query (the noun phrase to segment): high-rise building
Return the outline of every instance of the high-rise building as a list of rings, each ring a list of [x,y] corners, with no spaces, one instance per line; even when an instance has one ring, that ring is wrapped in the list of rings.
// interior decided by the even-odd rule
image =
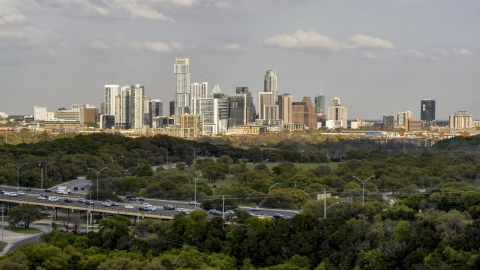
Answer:
[[[471,114],[466,111],[459,111],[454,115],[450,116],[449,119],[449,127],[452,128],[464,129],[465,128],[470,128],[474,127],[473,122],[473,118]]]
[[[190,113],[190,79],[189,60],[188,58],[180,59],[177,58],[175,62],[174,69],[176,84],[174,98],[174,108],[175,122],[177,125],[180,124],[180,115]]]
[[[232,127],[237,126],[246,125],[246,95],[244,94],[231,94],[229,98],[229,114],[228,127]]]
[[[266,108],[266,106],[275,105],[273,104],[272,103],[272,93],[270,92],[260,92],[259,95],[259,104],[260,110],[259,115],[259,119],[263,119],[267,120],[265,112]]]
[[[222,92],[222,91],[218,85],[215,85],[211,93],[211,95],[213,98],[218,100],[218,129],[217,133],[221,133],[225,132],[228,128],[229,120],[229,115],[230,111],[229,108],[230,102],[230,98]]]
[[[316,121],[316,111],[314,106],[310,98],[311,97],[303,97],[303,98],[302,102],[292,102],[292,123],[300,123],[313,129],[316,129],[317,124]]]
[[[195,106],[197,105],[196,100],[198,99],[202,99],[207,98],[208,90],[208,82],[203,82],[205,83],[197,84],[199,83],[194,83],[190,85],[190,99],[191,97],[190,104],[190,112],[191,114],[195,114],[196,110]]]
[[[163,116],[163,101],[162,101],[158,99],[154,99],[149,102],[149,124],[152,129],[153,125],[153,119],[154,117]]]
[[[413,112],[409,111],[404,111],[406,112],[398,112],[397,115],[397,121],[396,125],[400,127],[405,127],[406,121],[406,119],[413,118]]]
[[[395,123],[394,119],[395,119],[393,115],[383,115],[383,127],[386,128],[390,128],[394,127]]]
[[[255,107],[253,103],[253,97],[251,92],[249,92],[249,88],[247,87],[236,87],[236,94],[244,94],[246,95],[247,109],[246,107],[247,113],[246,119],[247,123],[251,123],[255,122],[255,118],[256,112]]]
[[[339,98],[336,97],[331,100],[331,106],[332,107],[328,108],[328,113],[327,120],[340,121],[341,121],[341,127],[346,128],[347,128],[347,108],[341,106]]]
[[[194,107],[196,108],[195,114],[203,116],[203,135],[216,135],[218,132],[218,120],[219,116],[218,111],[218,103],[219,99],[209,98],[198,98],[200,99],[195,99],[196,103]]]
[[[277,105],[278,93],[278,75],[277,75],[275,70],[267,70],[264,79],[264,92],[267,92],[272,93],[272,97],[271,95],[272,100],[270,104],[271,105]]]
[[[47,109],[46,107],[38,106],[34,106],[34,120],[37,121],[43,121],[47,120]]]
[[[292,114],[292,101],[293,103],[292,95],[287,93],[288,94],[283,94],[278,96],[279,117],[279,119],[282,119],[284,124],[293,123]]]
[[[319,96],[315,97],[315,105],[316,113],[323,114],[325,114],[326,110],[325,105],[325,96],[323,95],[317,95]]]
[[[421,121],[423,122],[423,126],[426,127],[435,126],[435,109],[436,103],[435,105],[435,100],[431,99],[425,99],[421,100]]]
[[[106,115],[115,115],[116,109],[115,107],[116,103],[115,99],[118,94],[119,90],[119,85],[105,85],[104,94],[104,110],[106,111],[102,112]]]
[[[169,101],[169,116],[173,116],[175,113],[175,102],[173,101]]]
[[[137,84],[138,85],[131,86],[130,101],[130,114],[131,128],[136,129],[142,129],[142,128],[144,124],[144,110],[145,112],[144,103],[144,97],[145,91],[144,86]]]
[[[116,97],[116,101],[115,99],[116,104],[115,119],[115,126],[118,128],[127,129],[131,129],[131,123],[130,119],[131,116],[130,112],[131,108],[131,86],[123,86],[120,89],[120,93]]]

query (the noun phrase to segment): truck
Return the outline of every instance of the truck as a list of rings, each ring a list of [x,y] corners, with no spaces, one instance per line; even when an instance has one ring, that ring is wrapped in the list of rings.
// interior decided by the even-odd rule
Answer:
[[[67,195],[71,193],[71,191],[69,187],[67,186],[58,186],[56,193],[59,194],[63,194]]]

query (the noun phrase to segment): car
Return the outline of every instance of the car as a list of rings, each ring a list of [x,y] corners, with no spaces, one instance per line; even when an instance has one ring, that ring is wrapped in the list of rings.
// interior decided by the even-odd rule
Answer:
[[[251,207],[250,210],[253,211],[260,211],[260,208],[257,206],[253,206],[255,207]]]
[[[126,207],[125,208],[129,209],[133,209],[135,207],[133,206],[128,204],[124,206]]]
[[[119,203],[115,201],[112,201],[111,204],[111,206],[119,206]]]
[[[233,210],[228,210],[224,213],[229,214],[235,214],[235,211]]]
[[[103,203],[102,201],[102,206],[111,207],[111,203],[106,201],[104,201]]]
[[[38,197],[38,199],[43,200],[47,200],[47,197],[46,196],[42,196],[41,193]]]
[[[126,199],[131,201],[135,201],[136,200],[136,196],[132,194],[128,194],[130,195],[126,195]]]
[[[192,205],[197,205],[199,204],[195,201],[191,201],[187,204]]]
[[[252,212],[247,212],[251,215],[249,216],[254,216],[256,215]]]
[[[89,187],[91,185],[87,184],[86,183],[85,187]]]
[[[85,204],[90,205],[94,205],[94,202],[89,200],[87,200],[86,199]]]
[[[10,192],[6,191],[4,191],[4,195],[5,195],[9,196],[10,194]]]
[[[152,205],[148,205],[150,206],[144,206],[144,209],[147,211],[155,211],[156,209],[156,207]]]
[[[49,197],[48,200],[51,202],[58,202],[59,201],[59,197],[55,196],[51,196],[53,197]]]
[[[185,211],[187,210],[184,208],[178,208],[178,212]]]
[[[28,191],[31,191],[31,187],[29,187],[24,190]]]
[[[84,203],[87,201],[83,198],[79,198],[78,201],[78,203]]]
[[[175,207],[173,205],[169,204],[165,205],[163,207],[164,210],[175,210]]]
[[[85,190],[85,187],[81,187],[81,190]]]
[[[16,188],[17,187],[13,186],[9,189],[14,190],[16,190]]]
[[[10,192],[9,196],[12,197],[18,197],[18,194],[14,192]]]
[[[73,191],[78,191],[78,187],[73,187]]]
[[[184,209],[185,210],[179,211],[180,214],[187,215],[190,213],[188,210]]]
[[[25,192],[23,191],[19,191],[16,193],[20,196],[25,196]]]
[[[66,198],[65,197],[64,202],[69,203],[73,203],[73,200],[70,198]]]
[[[143,197],[139,197],[138,200],[141,201],[145,201],[145,199]]]
[[[53,192],[49,189],[45,189],[44,192]]]
[[[17,222],[16,226],[25,226],[26,223],[24,221],[21,221]]]
[[[279,213],[274,213],[273,216],[273,218],[277,219],[280,218],[284,218],[284,215]]]
[[[110,203],[110,205],[112,201],[110,199],[106,199],[102,201],[102,205],[104,203]]]
[[[144,203],[141,205],[145,207],[146,206],[151,206],[151,204],[149,203]]]
[[[211,214],[215,216],[222,216],[223,214],[222,212],[215,209],[212,209],[208,212]]]
[[[262,215],[257,215],[256,214],[257,218],[262,219],[266,218]]]

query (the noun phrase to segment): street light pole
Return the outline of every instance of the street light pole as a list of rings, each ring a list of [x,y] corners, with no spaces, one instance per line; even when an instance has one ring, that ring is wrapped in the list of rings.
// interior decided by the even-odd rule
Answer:
[[[326,211],[332,207],[337,204],[339,204],[339,202],[335,202],[335,203],[329,206],[324,208],[324,219],[326,219]]]
[[[110,155],[106,153],[103,154],[111,158],[111,162],[113,165],[113,157]]]
[[[38,165],[41,169],[41,189],[43,189],[44,176],[43,167],[41,163],[38,164]]]
[[[197,205],[196,194],[197,193],[196,190],[196,179],[205,173],[201,173],[200,175],[196,176],[193,175],[189,173],[186,174],[188,174],[193,177],[194,177],[194,200],[195,204],[194,205],[194,209],[197,209]]]
[[[271,190],[275,185],[279,184],[280,183],[275,183],[275,184],[269,187],[269,195]]]
[[[109,168],[107,167],[106,167],[102,168],[102,169],[98,171],[91,169],[96,173],[97,177],[97,183],[96,181],[97,189],[96,191],[97,195],[97,202],[98,200],[98,190],[99,188],[98,183],[98,179],[99,173],[105,169]]]
[[[373,177],[375,176],[373,175],[364,180],[362,180],[355,176],[352,177],[356,179],[362,184],[362,205],[364,205],[364,187],[366,182],[367,184],[368,180],[369,180]]]
[[[12,166],[16,168],[17,168],[17,192],[19,188],[19,171],[22,166],[23,168],[23,166],[28,164],[29,163],[24,163],[18,166],[16,166],[12,164],[7,164],[8,166]]]

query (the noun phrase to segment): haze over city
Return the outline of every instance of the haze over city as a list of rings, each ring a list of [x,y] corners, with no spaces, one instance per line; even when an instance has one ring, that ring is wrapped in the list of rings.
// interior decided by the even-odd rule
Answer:
[[[412,111],[416,117],[420,115],[420,100],[426,98],[436,99],[436,119],[444,119],[460,110],[470,112],[477,120],[480,113],[476,100],[480,79],[476,72],[478,68],[479,39],[476,27],[480,22],[477,13],[480,3],[471,1],[403,1],[399,2],[365,1],[238,0],[234,1],[196,0],[134,1],[121,0],[103,1],[29,0],[24,1],[0,0],[0,77],[3,87],[0,103],[0,110],[9,114],[33,114],[33,106],[45,106],[54,110],[76,103],[88,103],[98,107],[102,101],[106,84],[145,85],[145,96],[163,100],[165,104],[172,100],[175,89],[173,65],[176,58],[190,58],[191,82],[202,83],[208,75],[209,93],[216,84],[227,94],[234,93],[237,86],[249,87],[257,105],[259,92],[263,91],[265,70],[274,69],[278,75],[278,93],[291,93],[295,101],[301,101],[303,96],[313,97],[319,94],[322,85],[327,102],[337,96],[349,111],[348,118],[380,119],[385,114],[395,114],[400,111]]]

